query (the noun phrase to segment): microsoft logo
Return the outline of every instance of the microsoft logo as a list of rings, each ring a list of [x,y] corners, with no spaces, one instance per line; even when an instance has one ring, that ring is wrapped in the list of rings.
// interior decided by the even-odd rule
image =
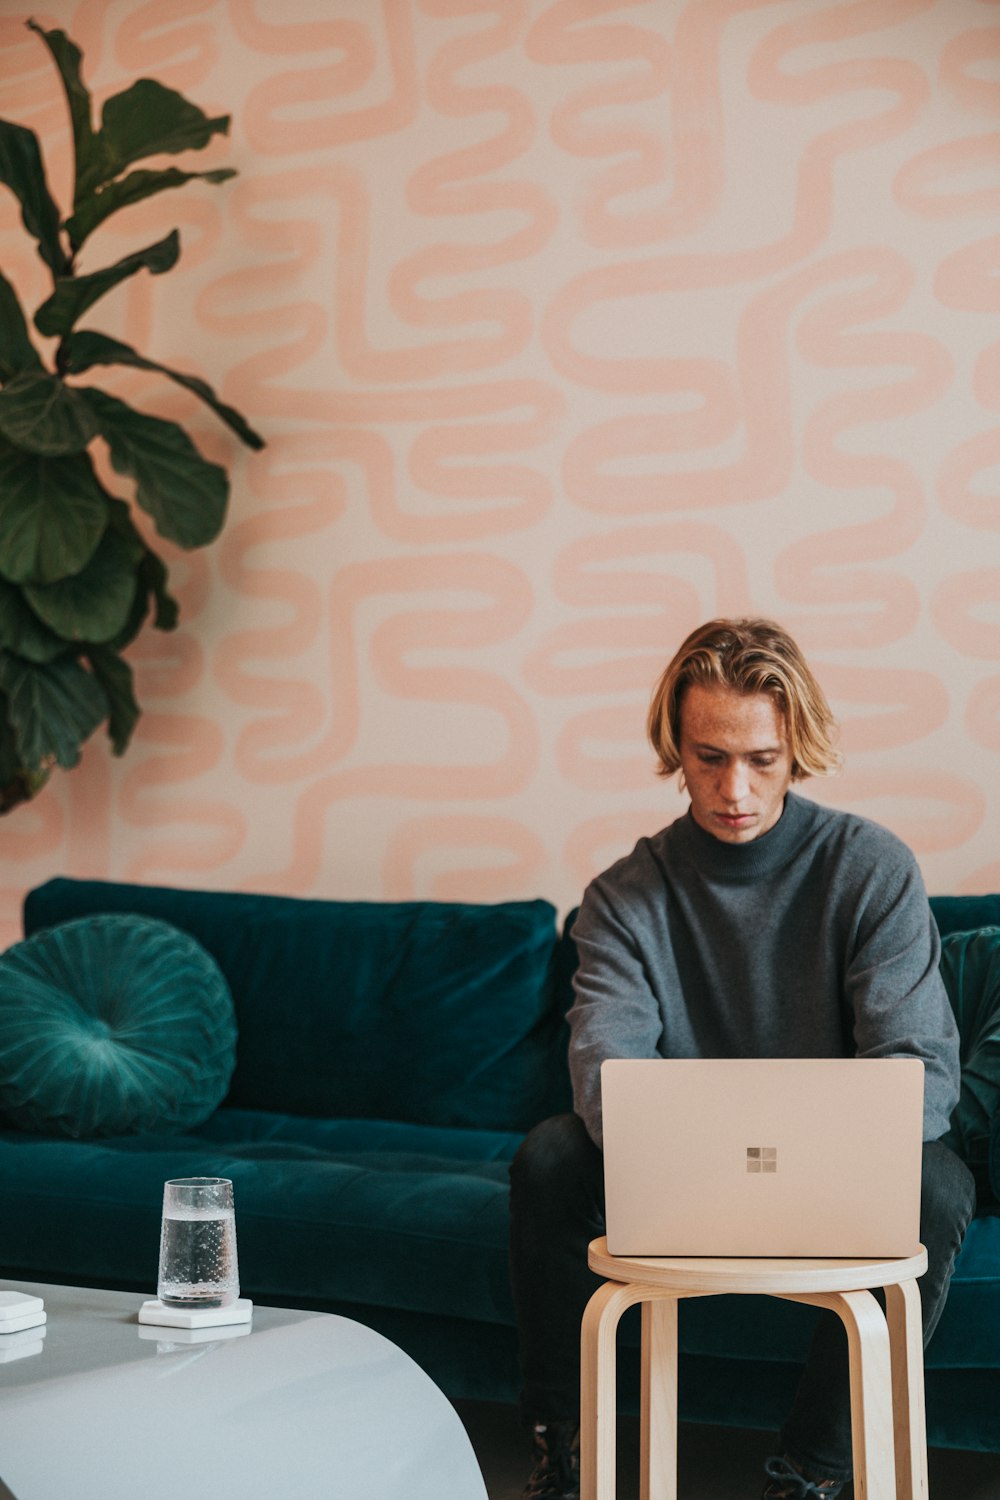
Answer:
[[[775,1173],[777,1169],[777,1151],[776,1147],[748,1146],[746,1150],[746,1170],[750,1173]]]

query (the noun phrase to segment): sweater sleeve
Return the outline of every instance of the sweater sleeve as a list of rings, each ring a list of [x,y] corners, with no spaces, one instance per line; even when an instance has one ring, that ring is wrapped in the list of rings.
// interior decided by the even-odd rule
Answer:
[[[941,946],[920,872],[909,850],[897,844],[898,859],[880,861],[859,914],[855,943],[847,969],[845,995],[853,1014],[853,1033],[858,1057],[910,1056],[919,1058],[925,1066],[924,1140],[935,1140],[946,1132],[960,1091],[959,1036],[939,967]]]
[[[575,1111],[582,1118],[595,1145],[602,1147],[600,1068],[605,1058],[654,1057],[662,1034],[662,1019],[634,932],[625,926],[605,885],[598,879],[587,888],[572,934],[579,952],[579,966],[574,979],[575,1001],[567,1016],[570,1028],[569,1060]]]

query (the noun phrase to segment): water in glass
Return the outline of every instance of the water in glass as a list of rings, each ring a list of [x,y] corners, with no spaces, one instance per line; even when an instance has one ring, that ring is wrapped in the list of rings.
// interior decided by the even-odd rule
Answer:
[[[230,1306],[240,1295],[234,1214],[231,1183],[221,1179],[179,1179],[165,1185],[157,1295],[165,1306],[192,1308]]]

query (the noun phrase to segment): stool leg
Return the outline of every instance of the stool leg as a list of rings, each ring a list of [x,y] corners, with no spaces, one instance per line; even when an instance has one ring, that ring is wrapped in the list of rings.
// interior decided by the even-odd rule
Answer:
[[[854,1491],[856,1500],[896,1500],[891,1377],[888,1331],[882,1309],[868,1290],[833,1294],[831,1299],[846,1328],[849,1342],[854,1472]]]
[[[886,1314],[889,1331],[893,1396],[897,1500],[928,1500],[928,1487],[923,1350],[920,1294],[916,1281],[910,1280],[885,1288]]]
[[[624,1309],[647,1296],[649,1289],[606,1281],[592,1296],[584,1312],[581,1333],[581,1411],[580,1434],[581,1500],[614,1500],[616,1488],[616,1423],[617,1419],[616,1344],[617,1326]]]
[[[838,1314],[845,1326],[849,1344],[852,1431],[854,1500],[897,1500],[894,1455],[892,1389],[888,1328],[880,1306],[868,1290],[838,1293],[775,1293],[786,1299],[829,1308]]]
[[[641,1417],[640,1432],[640,1500],[677,1500],[677,1300],[675,1296],[661,1296],[642,1303]]]

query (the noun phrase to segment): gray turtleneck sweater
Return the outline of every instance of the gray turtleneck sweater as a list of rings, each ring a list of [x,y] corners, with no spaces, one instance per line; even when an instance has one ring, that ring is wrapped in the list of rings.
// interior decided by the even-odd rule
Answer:
[[[647,839],[588,886],[573,932],[580,956],[570,1020],[570,1058],[575,1108],[600,1146],[600,1063],[608,1057],[747,1057],[916,1056],[925,1063],[925,1140],[945,1133],[959,1093],[959,1045],[956,1025],[939,971],[940,943],[918,867],[909,849],[890,832],[862,817],[827,809],[789,792],[780,819],[766,834],[746,844],[726,844],[701,828],[689,813]]]

